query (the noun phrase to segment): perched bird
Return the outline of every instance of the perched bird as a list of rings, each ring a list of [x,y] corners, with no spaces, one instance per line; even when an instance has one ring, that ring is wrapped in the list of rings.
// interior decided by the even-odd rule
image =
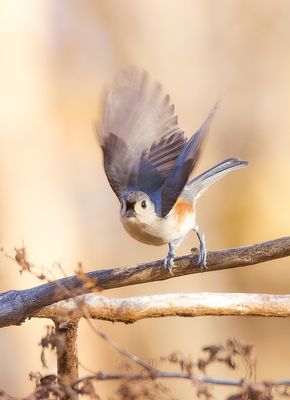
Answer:
[[[103,151],[104,167],[108,180],[120,203],[120,215],[123,226],[129,235],[143,243],[156,246],[168,244],[169,250],[164,264],[172,274],[176,249],[191,229],[196,232],[200,244],[199,263],[202,270],[206,267],[206,249],[204,236],[200,231],[196,221],[195,204],[200,195],[212,184],[233,170],[246,166],[248,162],[232,158],[223,161],[191,180],[189,178],[200,154],[201,146],[217,108],[217,104],[196,133],[189,139],[184,136],[184,132],[178,125],[178,119],[174,112],[174,106],[170,101],[169,95],[163,96],[160,83],[151,83],[146,72],[132,68],[120,72],[113,83],[104,94],[100,119],[97,125],[97,132],[100,144]]]

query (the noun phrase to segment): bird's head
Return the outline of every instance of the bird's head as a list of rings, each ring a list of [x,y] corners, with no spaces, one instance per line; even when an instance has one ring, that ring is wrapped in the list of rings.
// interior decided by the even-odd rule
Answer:
[[[136,219],[142,223],[149,223],[154,218],[156,218],[156,214],[154,205],[149,196],[145,193],[141,191],[132,191],[126,193],[122,195],[121,202],[121,206],[120,213],[122,219]]]

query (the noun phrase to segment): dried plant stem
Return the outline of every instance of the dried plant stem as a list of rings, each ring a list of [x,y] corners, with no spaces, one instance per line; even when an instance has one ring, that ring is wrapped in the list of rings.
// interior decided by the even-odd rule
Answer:
[[[93,323],[90,319],[90,315],[85,305],[83,305],[82,308],[84,317],[87,318],[88,323],[92,330],[98,335],[120,354],[125,357],[129,359],[134,363],[138,365],[148,372],[146,373],[152,374],[156,372],[155,368],[154,368],[150,365],[138,357],[134,354],[129,352],[118,343],[113,340],[106,335],[99,327],[96,323]]]
[[[216,378],[207,376],[200,376],[183,372],[174,371],[172,372],[168,371],[156,370],[156,372],[147,377],[149,379],[182,379],[191,380],[195,382],[214,385],[221,386],[248,387],[258,387],[265,386],[269,387],[286,386],[290,386],[290,380],[286,380],[251,382],[247,382],[243,379],[232,380]],[[86,377],[85,377],[75,382],[77,384],[82,381],[90,380],[93,381],[122,380],[145,380],[147,376],[142,373],[120,374],[109,374],[100,372]]]

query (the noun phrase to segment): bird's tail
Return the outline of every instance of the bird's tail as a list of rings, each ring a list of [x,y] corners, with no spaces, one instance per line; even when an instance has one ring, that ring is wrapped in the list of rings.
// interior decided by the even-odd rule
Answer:
[[[204,172],[187,183],[183,191],[183,194],[185,197],[190,196],[190,198],[197,198],[210,186],[218,180],[229,173],[237,169],[242,168],[248,165],[248,162],[235,158],[231,158],[223,161],[208,170]]]

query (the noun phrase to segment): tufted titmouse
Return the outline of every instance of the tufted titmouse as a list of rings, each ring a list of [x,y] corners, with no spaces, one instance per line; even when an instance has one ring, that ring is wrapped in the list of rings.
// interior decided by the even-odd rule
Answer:
[[[195,204],[200,195],[212,184],[230,172],[245,166],[249,163],[233,157],[223,161],[191,180],[189,178],[199,156],[201,146],[216,111],[217,105],[211,111],[203,124],[190,139],[186,138],[183,131],[178,125],[178,120],[168,94],[164,97],[160,84],[149,82],[148,76],[144,71],[132,68],[119,73],[114,82],[104,94],[101,116],[97,127],[97,131],[104,158],[104,168],[109,182],[121,205],[120,216],[124,228],[133,238],[143,243],[157,246],[165,244],[169,244],[169,250],[164,264],[171,273],[176,249],[189,231],[195,230],[200,243],[199,261],[202,271],[206,266],[206,250],[204,234],[200,233],[196,220]]]

